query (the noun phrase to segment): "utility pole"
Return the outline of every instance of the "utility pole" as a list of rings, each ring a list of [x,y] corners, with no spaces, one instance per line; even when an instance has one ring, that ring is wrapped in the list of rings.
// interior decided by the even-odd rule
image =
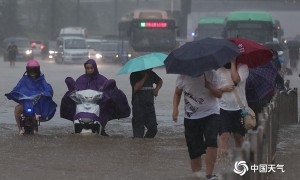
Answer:
[[[76,7],[76,23],[79,28],[80,26],[80,0],[77,0]]]
[[[115,11],[114,15],[115,19],[114,18],[115,29],[115,33],[118,34],[118,0],[114,0],[114,13]]]
[[[50,26],[51,30],[50,39],[54,39],[55,35],[56,24],[55,17],[55,12],[56,0],[52,0],[51,3],[51,28]]]
[[[187,24],[188,14],[190,14],[191,10],[191,0],[181,0],[181,8],[180,25],[180,33],[181,37],[186,38],[187,38]]]
[[[171,9],[170,7],[171,11],[171,14],[173,14],[174,10],[174,0],[171,0]]]

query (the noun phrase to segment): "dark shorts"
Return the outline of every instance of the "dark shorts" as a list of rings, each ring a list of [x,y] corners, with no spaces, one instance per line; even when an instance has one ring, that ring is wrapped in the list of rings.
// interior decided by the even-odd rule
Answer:
[[[220,114],[221,118],[220,123],[220,129],[219,133],[220,135],[225,132],[234,133],[241,134],[239,135],[245,136],[246,132],[246,130],[243,126],[241,122],[241,110],[233,111],[229,111],[221,109],[220,110]]]
[[[206,148],[209,147],[216,147],[217,149],[217,139],[219,127],[220,115],[214,114],[212,115],[198,119],[189,119],[185,118],[184,121],[185,133],[185,137],[187,145],[190,158],[190,159],[194,159],[200,156],[206,152]]]

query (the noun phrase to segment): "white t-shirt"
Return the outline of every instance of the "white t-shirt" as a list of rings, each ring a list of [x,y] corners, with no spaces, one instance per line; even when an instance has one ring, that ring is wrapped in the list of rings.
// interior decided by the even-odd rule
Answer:
[[[179,75],[177,79],[176,84],[177,88],[183,90],[184,97],[185,111],[185,118],[192,119],[197,119],[202,118],[208,116],[212,114],[218,114],[220,113],[220,109],[218,103],[217,98],[212,95],[206,87],[205,89],[205,84],[204,75],[197,77],[194,78],[189,76],[183,75]],[[213,82],[212,81],[213,76],[212,72],[207,72],[209,73],[205,73],[205,74],[207,81]]]
[[[248,66],[241,63],[237,65],[237,70],[241,80],[235,87],[236,91],[240,98],[243,105],[247,108],[248,106],[246,98],[245,90],[246,80],[249,74]],[[232,111],[241,109],[239,105],[233,92],[233,91],[229,92],[224,92],[221,97],[222,98],[218,99],[220,107],[221,108],[225,110],[229,110]],[[223,86],[231,84],[227,79],[223,72],[225,71],[230,78],[231,78],[231,74],[230,69],[225,69],[223,66],[215,71],[213,71],[215,76],[217,77],[213,79],[216,80],[217,78],[217,82],[213,82],[216,84],[217,88],[221,88]]]

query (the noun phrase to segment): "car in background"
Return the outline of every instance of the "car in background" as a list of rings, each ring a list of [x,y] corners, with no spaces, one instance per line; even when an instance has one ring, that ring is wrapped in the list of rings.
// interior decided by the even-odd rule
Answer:
[[[111,63],[115,63],[116,61],[116,55],[118,51],[119,41],[115,40],[110,40],[102,39],[93,45],[89,47],[92,48],[92,46],[94,46],[93,49],[97,49],[95,51],[97,55],[102,62]],[[91,44],[91,40],[90,42],[87,44]],[[94,45],[97,44],[97,46]]]
[[[104,40],[94,39],[86,39],[87,46],[89,50],[89,55],[88,55],[90,59],[93,59],[98,61],[102,60],[102,55],[100,50],[102,47],[102,42],[104,42]]]
[[[129,42],[127,41],[119,41],[118,44],[118,48],[117,53],[115,57],[116,61],[119,63],[124,64],[130,59],[131,59],[132,56],[130,52],[129,51]]]
[[[2,45],[4,61],[8,61],[8,54],[7,49],[9,45],[14,44],[16,45],[18,49],[18,53],[16,57],[16,61],[26,61],[33,58],[32,48],[30,42],[28,38],[24,37],[8,37],[3,40]]]
[[[44,42],[40,40],[31,40],[30,43],[33,51],[33,55],[36,56],[40,56],[41,54],[42,49],[45,48]]]
[[[54,41],[44,41],[43,44],[43,46],[40,51],[41,57],[44,60],[52,60],[54,59],[57,52],[56,49],[56,42]]]
[[[55,62],[59,64],[70,63],[81,63],[85,62],[88,58],[88,51],[86,41],[86,39],[84,38],[73,36],[67,36],[65,37],[58,37],[56,43],[56,47],[57,53],[55,57]]]
[[[57,53],[56,46],[56,42],[54,41],[51,41],[47,42],[46,50],[47,49],[48,51],[48,59],[51,60],[55,59],[55,57]]]

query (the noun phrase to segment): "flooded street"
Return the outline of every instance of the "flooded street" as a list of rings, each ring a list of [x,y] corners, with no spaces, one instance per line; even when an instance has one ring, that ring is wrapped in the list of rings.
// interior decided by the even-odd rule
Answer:
[[[155,102],[158,124],[158,135],[153,139],[132,139],[131,118],[117,120],[113,120],[109,122],[106,129],[110,137],[106,137],[94,135],[74,135],[72,122],[59,117],[59,111],[61,99],[67,89],[64,80],[68,75],[75,78],[84,73],[83,65],[60,65],[47,61],[41,61],[41,69],[49,83],[54,87],[54,100],[58,105],[56,114],[52,120],[41,124],[38,135],[30,136],[19,136],[13,115],[15,102],[7,100],[4,94],[11,90],[25,71],[25,62],[18,62],[15,68],[9,68],[9,64],[0,59],[0,66],[1,75],[0,80],[1,87],[0,106],[0,180],[15,180],[22,179],[26,180],[78,179],[124,180],[143,179],[147,180],[186,179],[194,179],[190,169],[189,159],[184,137],[183,118],[183,109],[180,110],[180,117],[178,122],[174,123],[171,119],[172,100],[174,91],[176,75],[167,75],[164,68],[157,68],[153,70],[164,79],[164,84]],[[277,164],[286,164],[285,178],[288,173],[291,180],[298,176],[293,172],[298,172],[297,163],[290,163],[293,158],[300,159],[299,142],[292,138],[299,128],[296,126],[282,130],[280,139]],[[118,87],[124,91],[129,101],[131,100],[131,88],[129,82],[129,75],[116,76],[121,65],[99,65],[99,72],[110,79],[115,79]],[[216,165],[215,172],[220,173],[234,169],[230,159],[219,159]],[[292,83],[297,81],[297,77],[291,76]],[[289,172],[288,167],[294,170]],[[296,139],[300,138],[298,134]]]
[[[1,76],[0,80],[2,96],[0,96],[1,107],[0,114],[0,147],[0,180],[22,179],[26,180],[39,179],[120,179],[187,179],[192,178],[189,165],[189,160],[183,134],[183,118],[176,123],[171,120],[171,109],[174,86],[176,76],[172,75],[166,75],[164,68],[155,69],[165,82],[161,91],[156,99],[156,105],[159,131],[155,139],[132,139],[131,119],[127,118],[123,119],[110,121],[107,126],[107,132],[112,137],[105,137],[93,135],[74,135],[71,121],[61,119],[59,115],[60,101],[67,89],[64,83],[65,77],[69,76],[76,78],[84,72],[83,65],[58,65],[52,62],[41,61],[41,70],[45,75],[47,81],[53,86],[54,92],[54,101],[58,104],[57,111],[53,119],[40,125],[38,135],[30,136],[18,136],[17,129],[13,115],[15,102],[7,100],[4,94],[11,90],[25,71],[25,62],[21,62],[17,63],[15,68],[9,68],[9,64],[0,59],[0,64]],[[100,65],[99,70],[105,77],[116,79],[118,87],[124,91],[129,101],[131,100],[131,88],[129,82],[129,75],[116,76],[121,65]]]
[[[112,137],[107,138],[98,136],[84,136],[71,134],[72,129],[68,127],[49,126],[41,129],[40,135],[30,136],[19,136],[13,131],[1,128],[1,134],[6,133],[0,139],[1,147],[1,163],[0,167],[1,171],[0,179],[40,179],[70,179],[122,179],[126,180],[135,179],[183,179],[189,175],[189,170],[187,165],[187,161],[185,145],[183,138],[177,137],[161,137],[154,139],[147,140],[141,139],[134,139],[111,133]]]

